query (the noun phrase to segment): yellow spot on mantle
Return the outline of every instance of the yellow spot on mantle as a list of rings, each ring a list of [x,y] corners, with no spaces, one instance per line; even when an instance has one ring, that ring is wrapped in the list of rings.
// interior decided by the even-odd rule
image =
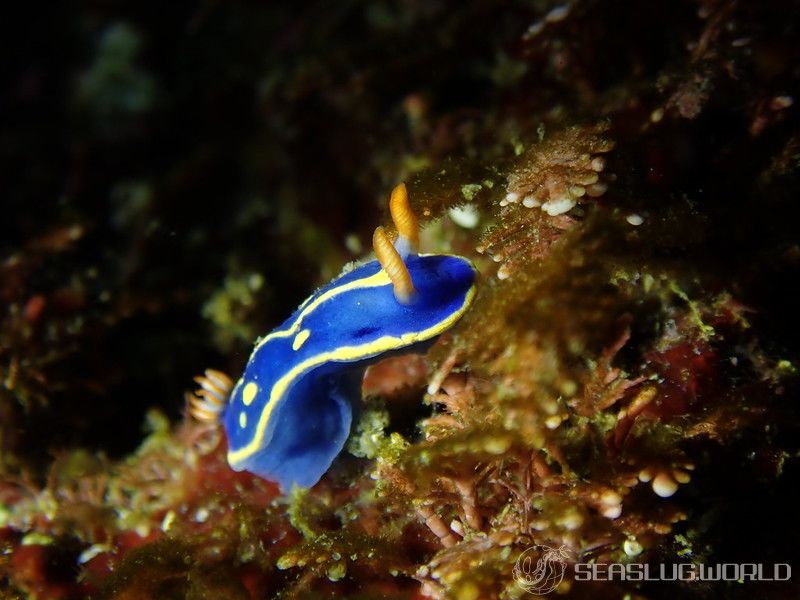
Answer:
[[[303,345],[310,335],[310,330],[304,329],[297,334],[294,339],[292,345],[292,349],[296,351]]]
[[[239,424],[242,429],[246,428],[247,424],[247,416],[246,414],[243,410],[239,415]]]
[[[250,382],[245,385],[242,396],[243,402],[245,406],[249,406],[253,401],[258,391],[258,386],[255,382]]]

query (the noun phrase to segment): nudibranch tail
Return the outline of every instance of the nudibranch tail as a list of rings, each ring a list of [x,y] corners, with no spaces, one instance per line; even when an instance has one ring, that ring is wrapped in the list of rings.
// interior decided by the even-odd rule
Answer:
[[[233,387],[233,382],[225,373],[212,369],[206,369],[204,375],[195,377],[194,380],[200,387],[192,393],[187,392],[186,397],[189,413],[200,422],[214,423],[219,422],[221,415],[226,407],[228,398]]]
[[[405,258],[408,253],[417,253],[419,246],[419,228],[417,218],[410,206],[408,199],[407,190],[405,184],[401,183],[394,188],[390,196],[389,207],[391,216],[399,235],[396,246],[401,257]]]
[[[373,237],[373,245],[377,260],[392,282],[395,298],[402,304],[409,304],[416,291],[407,267],[394,245],[390,241],[382,226],[375,229]]]

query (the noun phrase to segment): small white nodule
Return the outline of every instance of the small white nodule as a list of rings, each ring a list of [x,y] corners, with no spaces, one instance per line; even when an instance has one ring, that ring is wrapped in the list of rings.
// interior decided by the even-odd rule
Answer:
[[[671,497],[678,489],[678,483],[666,473],[662,472],[655,477],[651,485],[654,492],[659,496],[663,498]]]
[[[541,206],[541,202],[531,195],[528,195],[523,199],[522,204],[527,208],[533,208]]]
[[[635,214],[631,214],[626,217],[626,221],[631,225],[636,226],[643,225],[644,219],[641,215]]]
[[[458,225],[466,229],[474,229],[478,224],[480,219],[480,215],[477,208],[474,204],[466,204],[461,206],[450,208],[448,212],[451,219]]]
[[[550,216],[555,216],[566,213],[576,205],[576,201],[570,197],[566,196],[560,198],[554,199],[547,202],[542,205],[542,209]]]

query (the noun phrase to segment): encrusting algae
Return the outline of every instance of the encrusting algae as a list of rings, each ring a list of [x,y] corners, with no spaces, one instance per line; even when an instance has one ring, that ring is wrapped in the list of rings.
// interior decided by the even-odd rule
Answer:
[[[180,48],[150,20],[115,7],[79,22],[101,34],[94,55],[68,69],[78,94],[57,113],[78,129],[68,174],[44,160],[36,166],[54,182],[70,176],[62,207],[33,219],[24,199],[42,191],[28,180],[9,187],[10,216],[0,258],[0,598],[379,598],[483,600],[536,597],[520,583],[520,556],[562,561],[566,570],[550,593],[558,598],[787,598],[800,594],[796,582],[586,581],[575,577],[575,564],[796,563],[798,515],[797,310],[787,286],[798,276],[797,197],[800,182],[796,13],[786,1],[763,7],[729,1],[639,4],[602,1],[442,7],[376,3],[346,8],[248,8],[212,5],[189,15],[174,7],[163,18],[188,34]],[[422,226],[419,245],[428,253],[462,255],[478,268],[476,293],[470,309],[423,355],[393,355],[367,369],[346,447],[315,486],[281,491],[276,483],[228,467],[226,434],[217,424],[229,381],[214,369],[199,378],[201,392],[182,396],[206,367],[240,373],[258,333],[271,330],[316,286],[324,285],[347,260],[364,260],[371,230],[381,223],[394,235],[384,199],[396,181],[407,181],[408,199]],[[137,48],[120,62],[117,84],[96,75],[119,32]],[[100,132],[108,111],[83,121],[98,102],[122,111],[126,85],[136,106],[113,131]],[[107,205],[101,200],[136,180],[148,200]],[[170,151],[157,161],[130,149],[165,144],[158,130],[175,122]],[[109,159],[102,178],[85,166],[107,155]],[[40,98],[35,77],[19,89]],[[166,68],[152,56],[179,52]]]

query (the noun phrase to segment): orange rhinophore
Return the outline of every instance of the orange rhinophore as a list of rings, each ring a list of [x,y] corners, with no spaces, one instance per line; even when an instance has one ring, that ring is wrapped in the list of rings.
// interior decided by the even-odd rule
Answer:
[[[373,236],[373,245],[377,260],[392,282],[395,298],[402,304],[409,304],[416,291],[409,272],[398,251],[389,239],[383,227],[377,227]]]
[[[410,206],[408,199],[407,190],[405,184],[401,183],[394,188],[391,194],[389,205],[390,214],[398,232],[399,238],[397,242],[397,247],[398,251],[403,259],[408,252],[417,253],[419,246],[419,228],[417,218]]]

